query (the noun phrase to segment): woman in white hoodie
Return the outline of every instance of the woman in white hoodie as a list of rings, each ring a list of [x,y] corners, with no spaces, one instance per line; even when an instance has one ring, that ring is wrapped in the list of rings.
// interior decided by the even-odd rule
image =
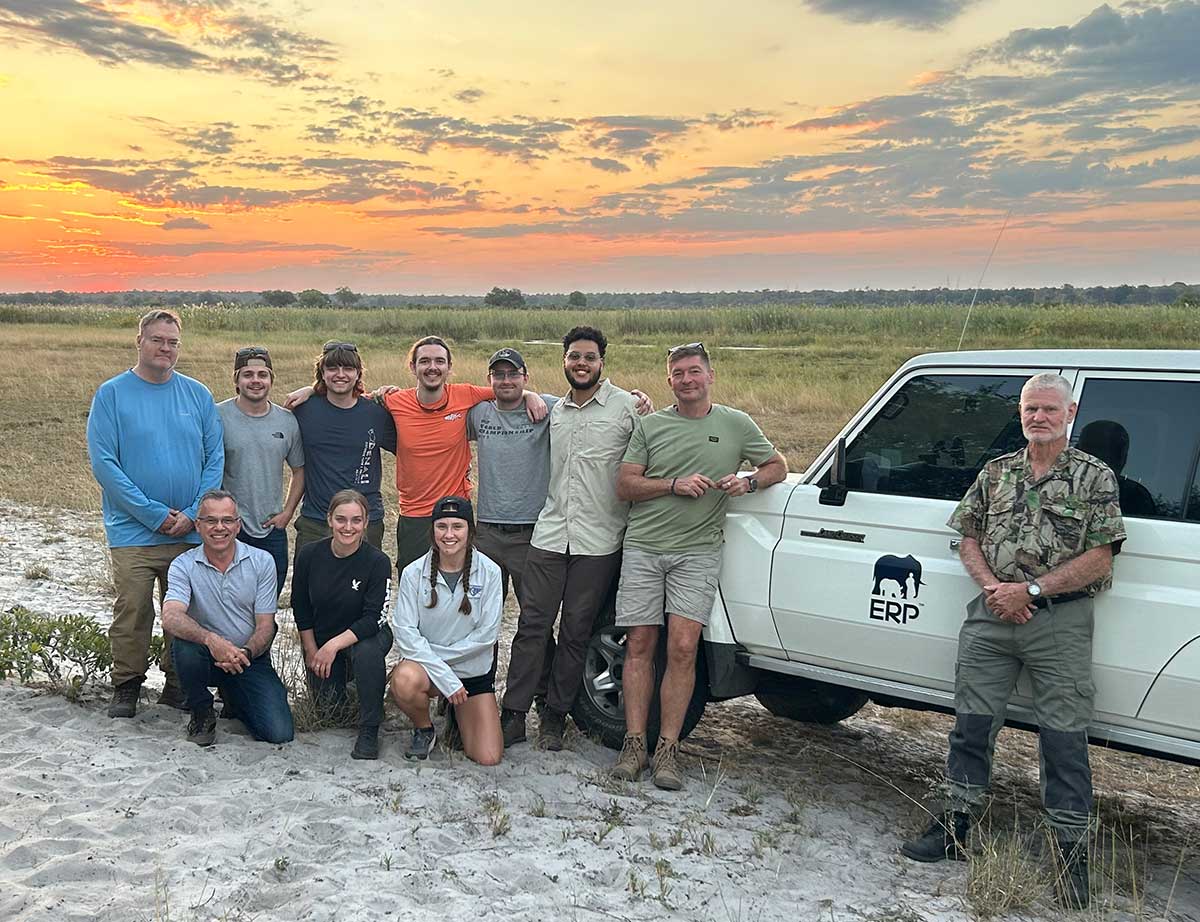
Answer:
[[[501,620],[503,599],[500,567],[473,547],[475,526],[470,500],[449,495],[436,502],[432,515],[432,548],[422,557],[404,568],[392,617],[396,644],[403,658],[393,671],[390,681],[391,694],[415,727],[405,758],[425,760],[437,740],[430,716],[430,700],[443,695],[454,708],[466,756],[482,765],[496,765],[502,757],[503,743],[494,691],[495,651]]]

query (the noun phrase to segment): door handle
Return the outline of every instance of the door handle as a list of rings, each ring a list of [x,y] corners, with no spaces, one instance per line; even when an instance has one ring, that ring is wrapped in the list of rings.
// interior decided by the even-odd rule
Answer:
[[[949,542],[949,549],[952,551],[959,551],[961,544],[961,539],[951,539]]]
[[[834,530],[822,528],[817,532],[801,530],[801,536],[834,540],[846,541],[856,543],[864,543],[865,539],[865,533],[860,533],[848,532],[842,529]]]

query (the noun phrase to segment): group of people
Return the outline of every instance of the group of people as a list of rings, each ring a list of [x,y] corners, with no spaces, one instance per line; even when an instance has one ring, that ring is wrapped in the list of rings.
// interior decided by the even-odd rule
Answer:
[[[203,746],[215,742],[217,688],[223,715],[239,717],[257,739],[281,744],[295,733],[286,689],[270,661],[278,597],[291,567],[291,602],[313,700],[319,709],[345,706],[352,680],[358,697],[358,733],[351,756],[377,759],[385,693],[389,693],[414,726],[405,756],[423,760],[436,743],[430,704],[440,700],[450,709],[448,742],[480,764],[497,764],[506,748],[527,740],[527,712],[538,709],[537,743],[548,751],[562,749],[568,714],[580,689],[585,649],[597,615],[618,577],[617,625],[628,629],[624,690],[628,735],[613,772],[632,781],[650,767],[655,784],[670,791],[683,785],[676,747],[694,680],[698,641],[714,603],[727,498],[774,485],[787,475],[786,461],[746,413],[711,401],[715,376],[708,350],[699,341],[668,350],[667,376],[676,403],[656,413],[644,393],[622,390],[603,375],[608,339],[595,327],[577,326],[563,337],[563,370],[569,390],[562,398],[529,391],[526,361],[516,348],[499,349],[488,362],[488,387],[451,382],[452,348],[439,336],[422,337],[408,351],[415,387],[366,390],[363,361],[355,343],[328,341],[315,363],[313,384],[290,393],[282,407],[269,400],[275,379],[270,351],[257,345],[237,350],[233,358],[233,397],[216,404],[205,386],[176,370],[183,327],[177,314],[157,309],[139,322],[137,365],[99,386],[88,420],[89,457],[100,486],[117,596],[112,625],[112,717],[134,717],[147,671],[156,583],[162,598],[164,688],[158,702],[190,711],[188,739]],[[395,453],[399,506],[395,563],[383,552],[382,450]],[[496,703],[495,680],[502,606],[511,585],[520,610],[502,702]],[[647,716],[656,690],[653,659],[661,630],[667,633],[659,741],[651,767],[646,744]],[[478,491],[472,503],[470,440],[477,445]],[[289,557],[288,526],[295,520],[294,557]],[[388,674],[387,660],[394,647],[400,659]]]
[[[488,362],[489,387],[451,383],[452,349],[436,335],[417,340],[407,358],[417,386],[365,392],[362,358],[352,342],[327,342],[315,363],[313,384],[288,395],[291,413],[269,401],[274,375],[269,351],[256,345],[236,351],[232,368],[235,396],[216,405],[204,385],[175,371],[182,340],[179,316],[159,309],[139,322],[137,365],[100,385],[88,419],[88,450],[100,486],[115,583],[111,717],[133,717],[147,668],[156,582],[162,593],[165,685],[158,702],[189,710],[188,739],[205,746],[215,741],[214,687],[256,738],[281,744],[294,736],[287,692],[270,662],[277,601],[289,567],[287,528],[298,510],[291,600],[312,695],[319,708],[343,704],[353,678],[360,712],[354,758],[376,758],[387,691],[414,726],[405,756],[425,759],[436,742],[430,704],[440,698],[450,709],[453,737],[471,760],[490,765],[527,736],[527,712],[538,706],[538,743],[561,750],[567,715],[580,688],[585,647],[613,579],[618,577],[616,625],[628,629],[623,686],[627,735],[612,774],[634,782],[648,769],[660,789],[682,787],[677,743],[694,680],[697,646],[715,600],[727,499],[778,484],[787,474],[787,462],[746,413],[712,402],[715,373],[706,347],[698,341],[669,349],[666,365],[675,404],[655,413],[643,393],[622,390],[603,376],[607,339],[595,327],[577,326],[563,337],[563,369],[569,389],[561,398],[529,392],[526,362],[515,348],[499,349]],[[980,588],[961,629],[956,672],[956,716],[946,768],[947,804],[923,834],[903,843],[901,853],[919,862],[961,858],[990,781],[994,742],[1021,669],[1029,670],[1040,731],[1044,803],[1064,861],[1066,904],[1088,904],[1087,838],[1093,800],[1086,737],[1095,697],[1090,675],[1094,596],[1111,585],[1112,560],[1125,538],[1117,479],[1105,462],[1068,444],[1067,431],[1077,409],[1067,379],[1041,373],[1024,384],[1019,406],[1027,447],[987,463],[947,524],[961,534],[960,560]],[[395,452],[399,506],[395,569],[384,551],[380,450]],[[497,707],[495,677],[502,606],[510,585],[520,607],[503,700]],[[660,735],[651,760],[647,750],[647,714],[656,689],[661,700]],[[469,441],[478,443],[478,509],[471,502]],[[666,667],[657,690],[653,658],[665,629]],[[386,673],[393,647],[400,661]],[[284,498],[283,466],[292,477]]]

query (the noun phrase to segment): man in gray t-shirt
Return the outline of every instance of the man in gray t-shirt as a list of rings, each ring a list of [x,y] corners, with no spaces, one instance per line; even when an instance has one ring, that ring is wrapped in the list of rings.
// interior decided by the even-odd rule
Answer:
[[[549,416],[538,422],[530,421],[522,397],[529,377],[523,357],[515,349],[505,348],[494,353],[489,362],[489,380],[496,399],[478,404],[469,411],[467,424],[468,438],[477,442],[478,470],[476,547],[501,567],[505,597],[510,580],[519,604],[521,597],[521,580],[532,533],[548,492],[550,460],[549,437]],[[558,398],[543,394],[549,410]]]
[[[287,574],[288,558],[287,528],[304,493],[304,453],[299,427],[293,415],[269,401],[273,372],[270,355],[264,347],[249,346],[235,353],[234,380],[237,396],[219,403],[217,407],[225,433],[226,447],[223,489],[236,496],[241,524],[239,541],[270,552],[275,564],[278,590],[282,589]],[[281,502],[283,494],[283,465],[285,461],[291,470],[291,481],[286,499]]]

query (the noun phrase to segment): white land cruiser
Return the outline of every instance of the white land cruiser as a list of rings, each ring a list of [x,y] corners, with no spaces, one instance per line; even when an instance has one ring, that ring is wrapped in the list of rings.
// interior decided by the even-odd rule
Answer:
[[[1115,560],[1113,588],[1097,597],[1094,654],[1096,712],[1090,735],[1094,742],[1187,762],[1200,758],[1200,351],[1029,350],[927,354],[910,359],[865,405],[806,471],[772,488],[733,500],[728,514],[719,594],[704,639],[685,734],[699,721],[707,701],[754,694],[771,713],[804,721],[833,722],[853,714],[866,703],[952,711],[957,636],[966,603],[978,590],[957,559],[958,535],[944,523],[985,462],[1024,445],[1017,407],[1021,386],[1034,372],[1058,371],[1072,381],[1079,411],[1070,433],[1071,443],[1106,460],[1118,475],[1128,538]],[[583,687],[572,712],[576,723],[619,748],[624,730],[621,685],[624,633],[613,626],[612,604],[598,622],[587,651]],[[1013,726],[1033,725],[1028,680],[1023,675],[1008,716]]]

